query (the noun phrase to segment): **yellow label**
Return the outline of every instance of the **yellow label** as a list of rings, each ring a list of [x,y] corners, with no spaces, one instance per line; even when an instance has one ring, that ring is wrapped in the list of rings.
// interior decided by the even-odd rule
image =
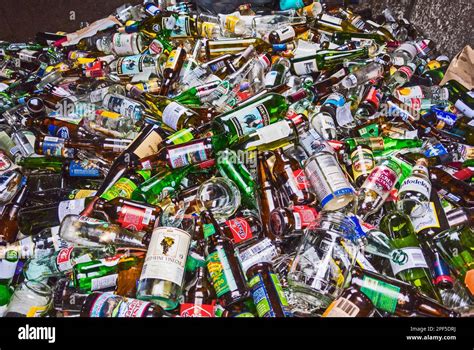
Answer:
[[[120,114],[115,112],[109,111],[101,111],[99,115],[102,117],[113,119],[116,119],[120,117],[122,115]]]
[[[411,91],[411,89],[409,88],[401,88],[397,91],[401,94],[399,95],[410,95]]]
[[[309,31],[306,31],[296,36],[298,37],[295,38],[299,39],[304,40],[309,40],[309,37],[311,33],[311,31],[307,30]]]
[[[166,69],[168,68],[173,69],[175,64],[176,64],[176,56],[177,50],[172,50],[169,56],[168,57],[167,61],[164,68]]]
[[[435,60],[431,60],[433,61],[428,62],[426,66],[428,70],[431,70],[440,68],[441,66],[439,62]]]
[[[46,73],[49,73],[55,69],[55,67],[53,66],[48,66],[45,70]]]
[[[237,23],[239,20],[239,18],[235,16],[227,16],[225,20],[225,29],[233,33],[235,32],[235,28]]]
[[[216,23],[208,22],[203,22],[201,26],[201,35],[206,38],[210,38],[209,39],[213,38],[213,34],[214,30],[217,26],[217,24]]]
[[[34,306],[30,308],[26,315],[26,317],[38,317],[47,310],[47,306]]]
[[[396,67],[392,66],[390,68],[390,75],[392,75],[397,71]]]
[[[91,190],[80,190],[75,194],[74,199],[80,199],[89,197],[93,196],[96,192],[97,191]]]
[[[82,65],[94,62],[97,60],[94,58],[79,57],[76,61],[77,63]]]

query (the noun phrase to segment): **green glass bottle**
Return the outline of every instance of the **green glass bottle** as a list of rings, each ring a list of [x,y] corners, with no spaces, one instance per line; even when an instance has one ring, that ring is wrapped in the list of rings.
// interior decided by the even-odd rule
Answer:
[[[227,142],[230,146],[238,141],[240,137],[251,133],[258,129],[270,124],[277,122],[285,117],[289,105],[285,97],[279,94],[273,93],[268,93],[253,101],[247,103],[230,111],[218,116],[213,120],[212,127],[214,135],[219,135],[226,138]]]
[[[131,172],[120,178],[108,189],[100,196],[100,198],[109,201],[115,199],[113,198],[122,197],[128,199],[132,198],[132,193],[143,183],[149,179],[151,175],[151,171],[147,170],[139,170],[141,171]]]
[[[232,180],[238,187],[241,193],[242,199],[247,206],[256,207],[256,203],[255,194],[256,184],[251,174],[244,164],[240,160],[236,152],[227,148],[226,150],[219,152],[217,156],[217,167],[221,175]]]
[[[22,168],[27,169],[40,169],[49,170],[55,172],[61,172],[63,167],[63,160],[59,158],[51,157],[45,158],[47,157],[27,157],[21,159],[18,163]]]
[[[19,253],[15,250],[6,250],[4,258],[0,260],[0,269],[1,273],[0,280],[0,310],[8,305],[13,294],[13,290],[10,285],[14,276],[17,264],[19,260]],[[9,249],[5,247],[1,247],[5,249]]]
[[[357,145],[366,145],[370,147],[374,153],[374,156],[380,156],[382,152],[386,153],[404,149],[418,148],[422,147],[423,141],[418,139],[395,139],[387,137],[374,137],[364,138],[350,138],[345,140],[347,146],[348,146],[350,151],[353,151]]]
[[[470,293],[471,297],[474,297],[474,253],[473,249],[474,245],[474,232],[467,226],[461,229],[455,229],[442,232],[433,237],[433,241],[443,258],[449,265],[453,273],[460,281],[464,283]]]
[[[350,41],[355,41],[360,42],[373,40],[378,44],[384,44],[387,40],[383,35],[376,33],[364,33],[342,32],[335,32],[331,37],[332,42],[338,45],[342,45]]]
[[[173,100],[180,103],[184,105],[190,105],[201,106],[202,104],[201,97],[206,95],[219,86],[221,82],[217,80],[209,83],[198,86],[192,87],[182,92],[178,95],[173,98]]]
[[[441,298],[438,290],[433,286],[432,279],[429,268],[409,217],[396,209],[394,202],[388,202],[384,205],[388,212],[382,219],[380,223],[380,230],[386,234],[391,240],[391,244],[396,250],[392,254],[390,261],[394,276],[413,285],[426,295],[440,302]]]

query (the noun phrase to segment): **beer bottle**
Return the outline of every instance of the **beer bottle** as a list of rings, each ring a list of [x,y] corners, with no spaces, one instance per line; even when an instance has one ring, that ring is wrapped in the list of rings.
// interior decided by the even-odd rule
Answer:
[[[125,297],[132,298],[136,296],[137,288],[137,281],[139,280],[143,267],[144,261],[146,254],[145,252],[135,251],[128,253],[135,259],[134,264],[130,265],[127,256],[122,257],[118,263],[118,274],[116,287],[115,294]]]
[[[179,47],[170,52],[167,61],[164,66],[162,74],[163,78],[159,95],[167,96],[172,84],[178,79],[180,72],[183,66],[184,61],[187,55],[185,49],[181,47]]]
[[[275,158],[275,160],[272,171],[275,183],[285,194],[289,201],[295,205],[311,204],[315,202],[315,195],[309,191],[310,185],[303,170],[300,166],[298,161],[291,157],[286,156],[281,147],[273,151]]]
[[[446,215],[450,228],[459,228],[465,226],[473,227],[474,223],[474,208],[459,207],[461,208],[456,208],[446,213]]]
[[[408,216],[396,210],[395,204],[391,201],[386,203],[386,207],[388,212],[382,219],[380,223],[380,230],[386,234],[391,240],[391,244],[398,250],[394,251],[390,261],[393,273],[396,277],[417,287],[423,293],[433,299],[441,301],[439,291],[432,285],[432,277],[427,263],[419,242],[410,220]]]
[[[215,317],[215,312],[216,296],[212,287],[208,280],[206,264],[204,260],[198,259],[194,272],[193,270],[194,276],[185,286],[183,290],[183,300],[180,306],[180,317]]]
[[[109,222],[120,224],[122,227],[132,231],[142,231],[151,232],[155,226],[155,223],[159,220],[162,211],[161,208],[152,206],[118,197],[117,197],[109,201],[101,200],[97,201],[94,209],[98,212],[102,213]]]
[[[416,316],[429,317],[457,317],[457,313],[448,309],[434,300],[425,296],[415,287],[409,284],[396,279],[381,275],[377,273],[362,269],[356,266],[352,271],[351,285],[367,296],[378,310],[387,312],[390,314],[401,317],[412,317]]]
[[[453,177],[449,174],[441,169],[436,167],[430,167],[430,177],[433,185],[441,196],[447,200],[458,206],[468,207],[474,205],[474,189],[467,183],[463,181],[457,179]]]
[[[358,289],[352,286],[347,287],[339,298],[333,301],[326,310],[322,316],[323,317],[370,317],[375,313],[375,308],[373,304],[369,298],[363,293]]]
[[[354,150],[357,145],[366,145],[370,147],[374,153],[374,157],[384,151],[391,151],[400,150],[406,148],[420,148],[424,142],[421,140],[399,139],[395,139],[387,137],[372,137],[366,138],[360,137],[362,138],[351,138],[344,140],[348,146],[350,151]]]
[[[147,170],[140,170],[138,171],[130,170],[121,177],[110,187],[102,194],[100,195],[100,199],[108,201],[112,200],[115,198],[120,197],[128,199],[132,198],[132,195],[136,189],[140,187],[140,185],[144,183],[149,179],[151,175],[151,171]]]
[[[248,285],[251,290],[253,301],[259,317],[292,317],[285,294],[283,290],[278,276],[274,272],[271,264],[267,262],[263,262],[252,266],[248,269],[246,273],[248,280]]]
[[[357,145],[355,149],[351,152],[351,167],[355,184],[359,189],[375,167],[375,161],[372,150],[368,146],[364,145]]]
[[[206,265],[210,275],[212,284],[220,304],[224,307],[230,306],[241,301],[247,297],[246,281],[238,259],[234,253],[234,248],[231,242],[222,232],[219,226],[210,211],[206,210],[201,213],[201,217],[204,233],[206,240],[205,253]]]
[[[262,238],[263,228],[259,218],[250,210],[246,210],[239,213],[233,217],[220,224],[220,228],[223,234],[232,241],[235,247],[241,247],[246,246]]]
[[[117,295],[110,292],[94,292],[87,295],[81,310],[81,317],[151,317],[166,317],[166,314],[160,306],[153,303]]]
[[[24,118],[23,125],[29,128],[33,128],[40,131],[45,134],[55,137],[66,139],[74,139],[79,140],[83,138],[91,140],[99,138],[93,134],[83,126],[80,124],[75,124],[62,120],[50,117],[44,117],[40,118]]]
[[[22,186],[18,193],[14,196],[10,203],[6,204],[2,211],[0,215],[0,236],[5,242],[11,243],[15,241],[19,230],[18,227],[18,215],[19,211],[24,204],[27,199],[28,193],[28,186],[26,182],[26,177],[22,181]]]
[[[290,208],[285,208],[279,207],[271,211],[270,218],[270,228],[273,235],[282,239],[296,233],[300,233],[312,223],[316,220],[318,213],[314,208],[305,205],[297,206],[295,205]]]

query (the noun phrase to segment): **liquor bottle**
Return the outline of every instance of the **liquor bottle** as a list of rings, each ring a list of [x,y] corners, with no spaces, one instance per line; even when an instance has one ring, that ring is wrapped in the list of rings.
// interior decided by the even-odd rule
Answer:
[[[135,190],[148,180],[149,180],[151,175],[151,171],[147,170],[139,170],[137,171],[131,170],[127,172],[115,182],[104,192],[100,195],[100,199],[108,201],[112,200],[118,197],[130,199]]]
[[[0,239],[9,243],[15,242],[19,229],[18,228],[18,213],[20,209],[24,204],[27,199],[28,193],[28,186],[26,182],[26,178],[23,178],[21,188],[13,198],[10,203],[6,204],[0,214]]]
[[[271,154],[268,152],[258,152],[257,157],[257,172],[259,189],[260,207],[260,213],[264,231],[264,235],[272,240],[278,240],[278,237],[274,236],[270,228],[270,218],[271,212],[281,204],[281,199],[272,181],[272,175],[268,163],[268,159]]]
[[[276,122],[283,119],[288,109],[288,103],[285,98],[281,95],[273,93],[269,93],[262,96],[256,100],[244,104],[226,113],[220,115],[213,120],[212,127],[214,135],[225,135],[230,145],[238,141],[238,138],[253,132],[257,129]]]
[[[31,259],[25,268],[25,277],[29,280],[45,280],[52,277],[58,277],[66,275],[70,273],[76,264],[104,258],[109,254],[106,249],[71,247],[73,246],[59,249],[51,255],[44,256],[37,258]]]
[[[75,287],[84,292],[92,292],[98,290],[102,290],[116,287],[118,273],[118,263],[122,256],[118,255],[108,258],[79,263],[73,266],[73,282]],[[131,266],[134,262],[133,259],[129,259],[129,263]]]
[[[375,167],[375,161],[372,150],[368,146],[364,145],[357,145],[355,149],[351,153],[350,157],[352,165],[351,166],[354,182],[357,187],[360,188]]]
[[[77,215],[67,215],[61,223],[59,231],[59,236],[67,242],[79,247],[86,247],[97,248],[106,247],[117,248],[121,247],[136,248],[143,248],[147,245],[149,238],[144,231],[132,232],[124,229],[118,225],[107,223],[109,222],[94,219]]]
[[[449,201],[456,205],[468,207],[474,205],[474,189],[467,183],[463,181],[457,179],[453,177],[449,174],[441,169],[436,167],[429,167],[431,181],[433,185],[441,196],[445,198]]]
[[[281,285],[279,278],[275,273],[270,263],[266,262],[262,262],[251,266],[246,272],[248,280],[248,285],[251,291],[253,301],[259,317],[292,317],[286,297]]]
[[[118,263],[118,274],[116,287],[115,294],[125,297],[132,298],[136,296],[137,288],[137,281],[138,281],[142,271],[146,254],[146,252],[140,251],[132,251],[122,257]],[[132,266],[128,262],[129,256],[133,256],[135,260]]]
[[[364,47],[359,49],[342,51],[334,50],[321,50],[313,54],[290,59],[292,65],[291,68],[292,73],[296,75],[303,75],[320,72],[320,71],[329,69],[341,64],[346,60],[361,59],[369,57],[369,48]]]
[[[184,282],[184,269],[191,241],[191,235],[187,232],[180,229],[169,227],[156,227],[153,232],[138,285],[137,290],[137,298],[141,300],[147,300],[159,305],[166,310],[170,310],[176,308],[179,303],[178,299],[182,293],[182,289]]]
[[[358,289],[352,286],[350,286],[344,290],[340,297],[331,303],[322,316],[323,317],[372,317],[375,311],[375,308],[371,300],[363,293]]]
[[[345,176],[336,158],[334,153],[329,145],[327,145],[305,161],[304,168],[306,176],[310,183],[312,188],[323,211],[350,211],[357,206],[357,197],[353,188]]]
[[[281,147],[273,151],[275,159],[272,172],[275,183],[284,193],[290,202],[294,205],[312,204],[315,200],[315,195],[310,192],[310,185],[303,170],[296,159],[286,156]]]
[[[379,78],[384,74],[385,70],[384,65],[377,62],[372,62],[360,68],[348,75],[343,79],[341,81],[341,85],[346,89],[350,89],[355,87],[366,83],[371,80],[374,80]]]
[[[180,305],[180,312],[179,310],[180,317],[215,317],[215,312],[216,296],[212,287],[208,279],[208,275],[205,261],[199,258],[195,267],[193,278],[187,283],[183,289],[183,300]]]
[[[389,159],[383,161],[373,169],[360,188],[359,193],[357,215],[365,221],[370,216],[378,211],[382,206],[389,196],[391,191],[395,186],[401,174],[400,166],[395,162]]]
[[[473,271],[474,261],[474,256],[470,247],[472,247],[474,240],[474,235],[469,226],[461,229],[454,229],[441,232],[433,237],[432,241],[447,264],[448,264],[456,278],[467,287],[469,293],[472,299],[474,295],[474,275]]]
[[[298,25],[288,25],[280,29],[271,31],[268,37],[268,41],[272,44],[280,44],[293,41],[296,37],[308,31],[309,27],[305,24],[300,24]]]
[[[227,307],[242,301],[247,297],[247,291],[245,278],[238,259],[234,253],[234,246],[228,238],[224,236],[211,212],[206,210],[201,213],[201,218],[203,226],[204,234],[206,240],[205,253],[206,265],[210,275],[213,287],[220,304],[224,307]]]
[[[283,207],[275,208],[270,215],[270,227],[272,234],[281,239],[301,233],[315,221],[318,215],[317,211],[312,207],[304,205],[294,205],[290,208]]]
[[[380,228],[391,240],[392,246],[397,249],[393,253],[390,261],[393,273],[396,277],[417,287],[424,294],[437,301],[441,302],[441,298],[439,292],[432,284],[432,277],[427,263],[419,242],[415,233],[409,217],[401,212],[397,211],[393,202],[386,202],[387,213],[380,223]]]
[[[159,220],[162,211],[161,208],[152,206],[118,197],[117,197],[110,201],[100,200],[95,204],[95,211],[104,215],[107,221],[118,224],[124,228],[133,231],[142,231],[151,232],[155,226],[155,223]]]
[[[81,310],[81,317],[115,317],[119,318],[126,317],[168,317],[165,312],[160,306],[153,303],[131,298],[116,295],[111,292],[94,292],[87,295]]]
[[[164,66],[162,74],[163,76],[163,80],[159,94],[165,96],[167,96],[172,84],[177,80],[187,54],[183,47],[178,47],[169,54],[167,61]]]
[[[403,181],[399,191],[397,203],[398,209],[402,212],[412,217],[418,217],[423,216],[426,212],[430,202],[431,186],[428,170],[428,163],[425,158],[421,158],[416,161],[416,164],[413,168],[411,175]]]
[[[387,93],[391,94],[398,88],[402,86],[408,82],[411,78],[416,69],[416,65],[412,63],[407,63],[409,64],[401,66],[388,80],[387,83],[383,86],[382,90]]]
[[[257,185],[251,174],[243,162],[241,162],[236,152],[230,149],[226,149],[217,153],[217,168],[222,176],[230,179],[236,184],[240,191],[244,204],[249,207],[255,207],[255,192],[257,188]]]
[[[350,151],[354,150],[357,145],[366,145],[370,147],[374,153],[374,156],[377,156],[377,153],[384,152],[399,150],[407,148],[419,148],[423,145],[423,141],[415,139],[414,140],[408,139],[394,139],[387,137],[371,137],[367,138],[351,138],[344,140],[348,146]]]
[[[409,284],[396,279],[381,275],[355,266],[352,273],[351,285],[359,290],[369,298],[377,309],[399,317],[412,317],[416,316],[429,317],[456,317],[457,313],[448,309],[434,300],[425,296],[415,287]]]

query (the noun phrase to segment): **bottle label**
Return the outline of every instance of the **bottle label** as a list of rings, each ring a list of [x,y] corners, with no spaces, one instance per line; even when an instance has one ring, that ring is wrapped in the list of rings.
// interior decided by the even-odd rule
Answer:
[[[447,149],[439,142],[435,143],[437,144],[430,144],[428,149],[426,151],[425,149],[424,155],[427,157],[432,157],[444,155],[449,153],[448,152]]]
[[[354,180],[357,180],[360,176],[364,175],[368,175],[373,170],[375,166],[375,162],[372,151],[370,149],[362,148],[356,148],[351,155],[352,167],[353,174],[354,176]]]
[[[45,136],[42,146],[42,152],[45,156],[58,157],[70,158],[74,158],[74,149],[69,149],[65,147],[65,140],[61,138],[55,137]]]
[[[116,286],[118,275],[119,274],[111,274],[113,275],[109,275],[97,278],[93,278],[91,281],[91,291],[99,290],[104,289],[110,288]]]
[[[113,186],[104,193],[101,197],[102,198],[108,201],[118,197],[131,198],[132,194],[138,187],[134,182],[127,178],[120,178]]]
[[[100,173],[98,168],[94,167],[93,164],[86,160],[84,161],[82,161],[74,160],[70,162],[69,167],[69,176],[74,177],[93,177],[95,178],[100,177]]]
[[[48,126],[48,134],[52,136],[59,137],[57,138],[69,139],[70,135],[70,133],[68,127],[65,126],[61,127],[52,124]]]
[[[145,313],[152,305],[152,303],[134,299],[129,299],[116,295],[111,292],[107,292],[102,294],[94,301],[89,314],[90,317],[144,317]]]
[[[383,282],[367,276],[363,276],[363,283],[360,290],[370,299],[375,307],[391,314],[395,312],[400,294],[400,288],[394,285]]]
[[[390,261],[393,273],[396,277],[400,272],[410,269],[417,268],[428,268],[426,261],[422,252],[420,248],[416,247],[409,247],[396,250],[393,252]]]
[[[292,39],[296,36],[296,33],[292,25],[287,27],[276,31],[279,41],[279,42],[283,42],[288,41]]]
[[[179,49],[174,49],[176,50],[171,51],[165,64],[163,68],[163,69],[167,69],[176,70],[176,67],[178,63],[177,57],[177,53]]]
[[[58,206],[58,218],[60,222],[64,219],[65,216],[73,214],[74,215],[78,215],[85,207],[85,198],[80,198],[82,199],[77,199],[71,200],[61,201]]]
[[[305,75],[318,72],[319,70],[316,59],[312,56],[307,57],[309,58],[300,58],[296,60],[296,59],[292,61],[293,69],[296,75]]]
[[[323,207],[336,197],[342,196],[355,193],[353,189],[346,179],[341,169],[334,156],[327,154],[322,154],[306,165],[305,172],[312,185],[312,187],[315,192],[318,199]]]
[[[424,98],[425,96],[421,87],[422,86],[413,86],[411,87],[406,87],[397,89],[395,93],[396,97],[401,100],[416,98]]]
[[[373,170],[369,175],[362,187],[367,190],[372,190],[377,193],[380,197],[385,198],[389,193],[395,185],[398,179],[398,176],[396,172],[390,168],[384,165],[380,165]]]
[[[277,250],[270,239],[266,238],[242,251],[239,251],[237,255],[239,259],[241,265],[244,272],[248,270],[252,266],[262,262],[271,262],[273,258],[277,256],[278,254]]]
[[[75,247],[68,247],[70,248],[65,248],[60,250],[57,256],[56,261],[57,267],[60,272],[72,271],[73,265],[71,259],[71,255],[74,248]]]
[[[165,227],[159,227],[154,229],[141,275],[140,280],[149,279],[154,279],[168,281],[174,283],[179,286],[182,286],[184,275],[185,264],[191,240],[191,236],[186,232],[177,228]]]
[[[219,31],[219,27],[218,24],[210,22],[203,22],[201,25],[201,36],[205,38],[211,39],[214,37],[214,33],[215,31]]]
[[[148,208],[142,208],[129,205],[123,205],[118,217],[117,222],[123,227],[132,231],[140,231],[147,227],[151,221],[152,215],[152,209]]]
[[[249,286],[251,289],[253,300],[256,307],[258,316],[261,317],[275,317],[277,316],[275,312],[272,304],[273,304],[269,296],[267,289],[264,284],[262,275],[258,272],[249,282]],[[274,273],[269,273],[270,277],[273,287],[277,293],[278,297],[278,301],[277,301],[280,305],[286,317],[291,317],[292,315],[288,309],[288,303],[285,295],[278,278]]]
[[[293,206],[293,213],[295,221],[295,229],[298,230],[303,229],[307,227],[313,222],[315,221],[318,215],[317,211],[315,209],[308,206]]]
[[[86,190],[80,189],[82,190],[75,190],[71,191],[68,197],[70,200],[75,199],[81,199],[94,196],[96,193],[96,191],[94,190]]]
[[[307,190],[310,188],[310,184],[303,169],[298,169],[293,172],[293,176],[296,182],[297,188],[300,190]]]
[[[241,242],[246,241],[252,238],[253,236],[251,228],[247,221],[243,218],[235,218],[227,221],[225,223],[230,230],[232,234],[234,243],[237,244]]]
[[[342,19],[332,16],[326,14],[322,14],[320,18],[319,22],[321,22],[326,26],[328,26],[335,29],[340,29],[342,24]]]
[[[206,146],[204,142],[192,143],[194,144],[179,146],[181,147],[173,148],[168,150],[169,161],[172,169],[174,169],[183,167],[187,165],[200,163],[209,159],[206,152]]]
[[[211,279],[213,285],[218,298],[227,293],[238,289],[229,263],[224,249],[219,247],[213,252],[206,257],[206,263]]]
[[[194,138],[193,134],[189,131],[190,130],[185,128],[178,131],[167,138],[167,140],[171,141],[172,143],[176,145],[186,143],[193,140]]]
[[[234,126],[238,137],[245,135],[247,135],[265,126],[270,124],[270,119],[269,114],[267,110],[263,104],[261,104],[256,106],[255,105],[251,105],[240,110],[227,116],[226,119],[230,121]]]
[[[163,123],[165,124],[174,130],[178,130],[178,123],[180,118],[187,110],[187,108],[175,102],[171,102],[163,111],[162,116]]]
[[[400,188],[399,193],[401,199],[403,193],[405,192],[409,192],[409,191],[421,194],[426,198],[430,198],[431,189],[431,185],[430,181],[427,180],[419,177],[408,177],[408,178],[404,180]],[[412,168],[415,170],[416,167]]]
[[[341,297],[336,300],[332,302],[330,306],[329,306],[321,317],[355,317],[360,313],[360,308],[355,304],[348,299]]]
[[[135,33],[131,34],[119,33],[114,34],[112,39],[113,47],[114,52],[119,56],[136,55],[140,53],[138,49],[138,43],[137,45],[138,35]]]
[[[148,71],[153,71],[155,68],[155,62],[153,56],[149,55],[134,55],[132,56],[121,57],[117,61],[117,66],[116,70],[118,75],[134,75]]]
[[[182,38],[191,36],[191,31],[190,27],[189,18],[188,16],[180,16],[173,21],[170,22],[174,22],[174,26],[170,26],[169,18],[170,19],[175,17],[173,17],[163,18],[163,26],[168,29],[171,29],[171,32],[170,37],[175,38]],[[164,22],[167,21],[166,23]]]
[[[152,132],[151,132],[133,152],[138,158],[145,158],[152,155],[156,154],[159,152],[160,146],[163,140],[159,133],[154,131]]]
[[[0,152],[0,173],[2,173],[6,171],[12,167],[13,165],[13,163],[11,162],[6,154],[2,152]]]
[[[235,33],[235,29],[236,25],[239,21],[240,20],[239,17],[231,15],[227,15],[225,18],[224,25],[225,29],[230,32],[233,33]]]
[[[432,228],[440,228],[440,224],[434,203],[430,202],[427,208],[425,215],[416,217],[411,217],[411,219],[415,232],[418,233],[425,229]]]
[[[180,317],[215,317],[215,306],[211,304],[200,304],[184,303],[180,305]]]
[[[405,74],[407,78],[407,80],[410,80],[414,72],[412,68],[408,66],[403,66],[398,69],[398,72]]]
[[[266,74],[264,84],[265,82],[265,86],[272,87],[275,85],[276,80],[279,75],[279,72],[275,71],[271,71]]]

